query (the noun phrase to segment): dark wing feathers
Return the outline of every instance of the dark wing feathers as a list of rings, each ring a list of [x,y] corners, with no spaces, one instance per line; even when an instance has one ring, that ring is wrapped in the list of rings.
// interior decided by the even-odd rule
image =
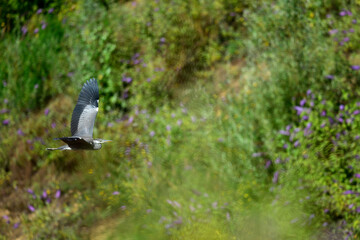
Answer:
[[[99,91],[97,81],[96,79],[89,79],[84,85],[79,95],[78,101],[77,104],[88,105],[88,104],[93,105],[97,107],[96,99],[97,101],[99,98]]]
[[[93,130],[94,124],[98,109],[99,91],[96,79],[91,79],[85,83],[79,95],[78,101],[75,107],[72,115],[71,126],[71,132],[73,136],[92,137]]]

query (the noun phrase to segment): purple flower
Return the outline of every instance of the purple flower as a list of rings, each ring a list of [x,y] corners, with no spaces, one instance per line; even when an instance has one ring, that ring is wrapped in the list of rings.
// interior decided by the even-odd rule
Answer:
[[[40,84],[35,84],[34,89],[38,89],[39,85]]]
[[[19,136],[24,136],[25,135],[23,131],[20,129],[19,130],[18,128],[17,133]]]
[[[306,102],[306,99],[302,99],[300,102],[300,106],[304,106]]]
[[[293,108],[297,111],[297,115],[300,115],[305,109],[302,107],[296,106]]]
[[[47,107],[44,111],[44,115],[47,116],[49,113],[50,111]]]
[[[305,121],[306,121],[310,118],[309,117],[308,115],[304,115],[302,119]]]
[[[43,31],[46,27],[48,25],[46,23],[42,23],[41,29],[42,27]]]
[[[171,126],[169,125],[166,126],[167,131],[170,131],[171,130]]]
[[[3,218],[6,222],[8,225],[10,223],[9,218],[7,215],[4,215]]]
[[[357,22],[356,18],[355,20],[354,18],[352,21],[353,24],[356,24]]]
[[[9,119],[4,119],[6,120],[3,120],[2,124],[5,125],[9,125],[10,121]]]
[[[54,8],[50,8],[48,11],[48,13],[52,13],[54,10]]]
[[[54,121],[51,125],[51,126],[54,130],[56,127],[56,123]]]
[[[326,75],[325,78],[333,80],[331,79],[334,79],[334,75]]]
[[[17,229],[19,227],[20,223],[18,222],[14,224],[13,227],[15,229]]]
[[[277,183],[278,181],[279,173],[277,170],[274,174],[272,181],[273,183]]]
[[[44,190],[42,194],[42,198],[44,198],[44,200],[47,196],[47,192]]]
[[[354,70],[360,70],[360,66],[358,65],[353,65],[350,67]]]
[[[182,120],[179,119],[177,122],[177,125],[180,126],[182,125]]]
[[[339,108],[340,110],[344,110],[345,106],[344,105],[340,105]]]
[[[356,178],[360,178],[360,174],[358,173],[356,173],[355,176]]]
[[[351,190],[348,190],[342,193],[345,195],[347,195],[355,193]]]
[[[352,28],[348,30],[350,31],[348,32],[353,33],[354,31],[354,29]]]
[[[38,14],[42,13],[42,9],[41,8],[37,10],[36,14]]]
[[[322,117],[326,116],[326,111],[324,109],[321,113],[321,116],[324,116]]]
[[[344,16],[348,13],[346,11],[342,11],[338,14],[341,16]]]
[[[279,134],[284,135],[288,135],[286,136],[290,135],[289,131],[281,130],[280,129]]]
[[[312,92],[311,89],[308,89],[306,94],[307,94],[308,97]]]
[[[350,209],[352,209],[354,206],[354,204],[351,204],[347,207]]]
[[[328,225],[327,221],[326,223],[325,221],[322,226],[325,227]]]
[[[27,27],[25,26],[24,25],[21,29],[22,34],[25,35],[28,31]]]
[[[161,40],[160,41],[161,43],[165,43],[166,41],[167,40],[163,37],[159,39]]]
[[[350,11],[346,11],[346,12],[348,16],[352,16],[352,12]]]
[[[267,159],[265,167],[266,169],[270,167],[271,163],[271,162],[272,161],[268,160]]]
[[[133,116],[130,116],[128,120],[128,124],[131,124],[133,122],[134,118]]]
[[[300,143],[298,139],[294,144],[294,147],[296,147],[300,146]]]
[[[122,207],[121,205],[121,210],[124,210],[122,211],[126,210],[126,206],[124,204]]]
[[[40,31],[39,30],[37,27],[34,31],[35,35],[36,34]]]
[[[32,205],[28,205],[28,209],[32,212],[34,212],[36,210]]]
[[[119,195],[121,193],[119,191],[115,191],[111,194],[114,195]]]
[[[122,79],[123,82],[130,83],[132,82],[132,78],[130,77],[126,77],[125,75]]]
[[[61,194],[61,193],[60,189],[58,189],[55,194],[55,198],[57,199],[60,198]]]
[[[345,37],[343,40],[343,42],[348,42],[350,40],[349,37]]]
[[[262,153],[260,152],[256,153],[254,153],[253,152],[252,157],[258,157],[262,156]]]
[[[288,144],[286,142],[283,146],[284,149],[287,149],[288,148]]]
[[[152,131],[150,133],[150,137],[154,137],[155,133],[156,132]]]
[[[337,29],[333,29],[329,31],[329,34],[332,35],[336,34],[338,31]]]
[[[353,115],[358,115],[360,112],[360,110],[355,110],[353,113]]]

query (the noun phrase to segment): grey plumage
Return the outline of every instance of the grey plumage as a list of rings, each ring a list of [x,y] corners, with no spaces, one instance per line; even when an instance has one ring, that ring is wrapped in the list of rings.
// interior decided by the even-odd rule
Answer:
[[[64,137],[54,139],[56,140],[61,140],[67,144],[67,145],[57,148],[47,148],[47,150],[97,150],[101,149],[102,143],[110,141],[110,140],[97,139],[93,139],[93,130],[96,117],[98,111],[99,97],[99,90],[98,85],[96,79],[91,79],[85,83],[81,91],[76,105],[73,111],[71,122],[71,137]]]

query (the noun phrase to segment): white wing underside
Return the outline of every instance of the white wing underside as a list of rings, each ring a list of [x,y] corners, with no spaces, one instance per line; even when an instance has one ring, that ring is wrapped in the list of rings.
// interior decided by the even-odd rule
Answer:
[[[74,136],[87,137],[92,138],[93,134],[93,130],[96,117],[98,112],[98,108],[92,105],[86,105],[81,114],[80,115],[78,123],[77,130],[73,135]]]

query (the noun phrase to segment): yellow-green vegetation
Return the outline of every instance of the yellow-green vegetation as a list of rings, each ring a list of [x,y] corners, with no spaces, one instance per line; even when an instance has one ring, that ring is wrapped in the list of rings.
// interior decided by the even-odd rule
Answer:
[[[360,166],[360,101],[359,97],[360,69],[359,21],[360,1],[316,0],[239,1],[235,0],[143,0],[125,1],[103,0],[60,0],[26,1],[11,0],[0,3],[0,239],[302,239],[358,239],[360,232]],[[100,94],[99,110],[93,136],[113,140],[98,151],[45,151],[46,147],[61,145],[52,138],[70,135],[71,114],[83,83],[93,77],[98,79]]]

